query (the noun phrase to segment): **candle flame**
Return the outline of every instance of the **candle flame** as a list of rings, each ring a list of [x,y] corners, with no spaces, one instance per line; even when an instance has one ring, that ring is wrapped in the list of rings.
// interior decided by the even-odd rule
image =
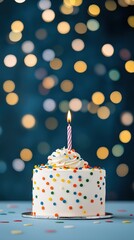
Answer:
[[[70,109],[67,114],[67,122],[70,123],[71,121],[71,114]]]

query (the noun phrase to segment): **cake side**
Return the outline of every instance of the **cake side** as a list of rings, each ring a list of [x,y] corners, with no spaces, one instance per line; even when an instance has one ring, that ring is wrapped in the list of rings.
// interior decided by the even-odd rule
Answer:
[[[106,186],[105,177],[106,173],[104,169],[96,168],[82,168],[78,169],[64,168],[58,168],[50,167],[46,166],[40,166],[36,167],[33,171],[33,203],[32,210],[33,214],[38,216],[55,217],[72,217],[95,216],[101,216],[105,215],[105,192]]]

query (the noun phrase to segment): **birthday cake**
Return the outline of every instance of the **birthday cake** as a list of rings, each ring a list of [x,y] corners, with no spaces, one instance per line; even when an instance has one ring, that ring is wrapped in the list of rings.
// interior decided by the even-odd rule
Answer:
[[[65,148],[61,148],[63,149],[58,149],[49,156],[47,164],[43,164],[36,166],[33,171],[33,200],[32,211],[33,215],[38,216],[42,216],[50,218],[67,217],[77,217],[100,216],[105,216],[105,188],[106,190],[105,181],[105,170],[97,167],[92,168],[88,164],[88,162],[84,161],[78,153],[73,150],[69,150]]]

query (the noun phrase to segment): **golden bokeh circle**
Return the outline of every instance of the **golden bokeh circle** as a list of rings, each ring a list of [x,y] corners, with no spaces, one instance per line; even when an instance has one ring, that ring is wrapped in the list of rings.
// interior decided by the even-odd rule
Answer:
[[[80,22],[76,24],[75,27],[75,31],[79,34],[83,34],[87,32],[87,27],[85,23]]]
[[[129,16],[127,20],[128,23],[130,27],[134,28],[134,16]]]
[[[11,25],[11,30],[16,33],[21,32],[22,32],[24,28],[24,24],[19,20],[14,21]]]
[[[103,93],[98,91],[99,92],[95,92],[91,95],[93,96],[91,97],[94,104],[98,105],[102,104],[105,100],[105,97]]]
[[[79,61],[75,62],[74,66],[74,70],[79,73],[82,73],[86,71],[87,69],[87,64],[83,61]]]
[[[73,82],[69,80],[63,80],[60,85],[60,86],[62,90],[62,91],[67,92],[71,92],[73,88]]]
[[[130,142],[132,136],[131,135],[130,131],[126,130],[124,130],[120,132],[119,137],[119,138],[122,143],[126,143]]]
[[[110,94],[110,99],[113,103],[117,104],[121,102],[122,100],[122,96],[120,92],[119,91],[115,91]]]
[[[29,54],[24,58],[24,62],[27,67],[34,67],[37,63],[37,57],[33,54]]]
[[[130,73],[134,73],[134,61],[132,60],[130,60],[125,63],[125,67],[126,71]]]
[[[107,119],[110,115],[110,111],[108,107],[104,106],[100,107],[99,107],[97,111],[97,114],[99,118],[103,120]]]
[[[91,4],[88,8],[88,13],[92,16],[98,16],[100,13],[100,7],[99,6],[95,4]]]
[[[34,116],[30,114],[27,114],[23,116],[21,122],[23,126],[24,127],[28,129],[33,128],[35,126],[36,122],[35,117]]]
[[[32,159],[33,155],[31,150],[27,148],[25,148],[21,150],[20,154],[20,158],[24,161],[30,161]]]
[[[61,60],[62,59],[57,58],[53,58],[55,59],[51,60],[49,64],[51,68],[55,70],[59,70],[62,66],[63,64]]]
[[[57,26],[57,29],[60,34],[67,34],[70,30],[70,26],[68,22],[64,21],[60,22]]]
[[[16,93],[12,92],[10,93],[8,93],[6,97],[6,101],[8,105],[16,105],[18,103],[19,99],[18,95]]]
[[[14,91],[15,87],[15,83],[11,80],[7,80],[3,83],[3,87],[4,91],[8,93]]]
[[[103,145],[101,148],[100,146],[97,150],[96,154],[98,158],[102,160],[106,159],[109,155],[109,151],[108,148],[104,147]]]
[[[55,16],[55,12],[51,9],[47,9],[43,11],[42,15],[42,19],[46,22],[52,22],[54,20]]]
[[[56,118],[54,117],[50,117],[46,119],[45,124],[46,128],[50,130],[55,130],[58,126],[58,122]]]

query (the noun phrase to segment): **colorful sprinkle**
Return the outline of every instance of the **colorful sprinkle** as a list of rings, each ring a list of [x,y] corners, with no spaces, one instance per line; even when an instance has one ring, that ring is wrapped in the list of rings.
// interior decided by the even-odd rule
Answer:
[[[17,235],[24,233],[20,230],[11,230],[11,234],[16,235]]]

